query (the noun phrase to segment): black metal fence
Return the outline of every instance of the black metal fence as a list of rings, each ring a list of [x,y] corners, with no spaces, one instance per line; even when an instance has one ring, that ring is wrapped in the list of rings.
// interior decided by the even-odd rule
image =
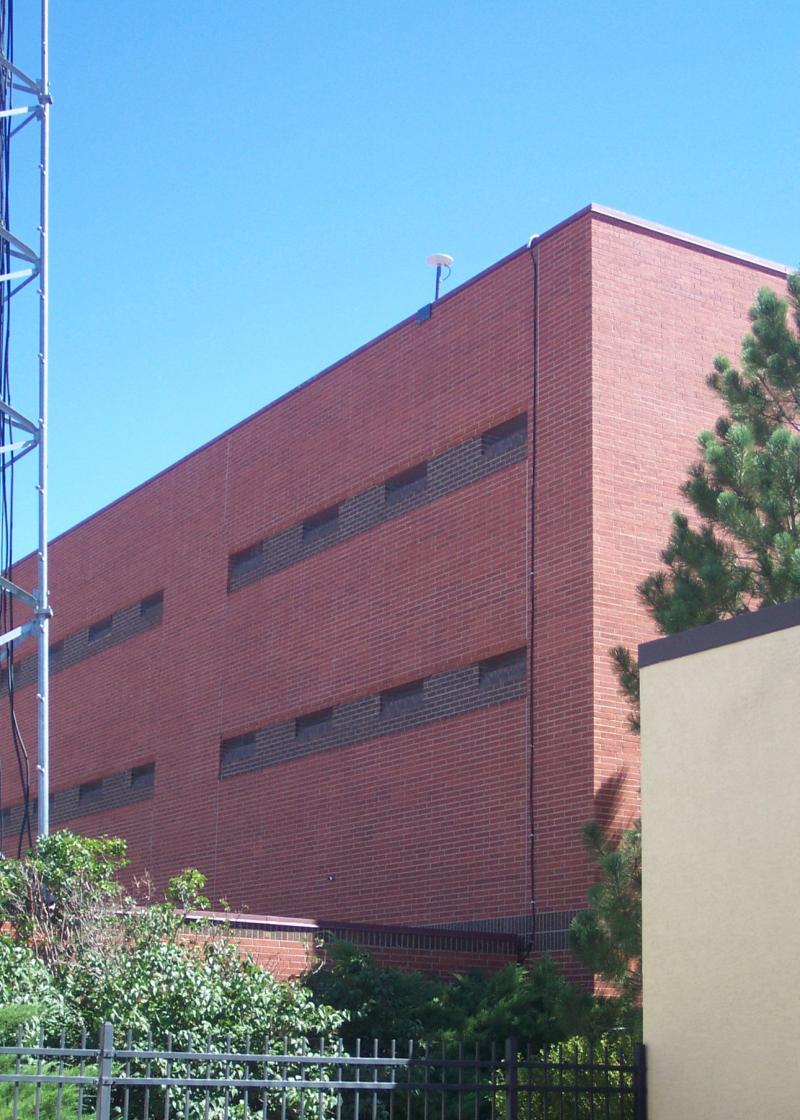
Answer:
[[[207,1045],[199,1047],[167,1037],[163,1048],[135,1044],[130,1035],[115,1042],[111,1024],[104,1024],[98,1046],[89,1046],[84,1036],[79,1046],[28,1046],[0,1047],[0,1114],[4,1120],[248,1120],[646,1120],[645,1049],[622,1040],[608,1047],[579,1042],[535,1052],[511,1038],[499,1046],[406,1042],[316,1045],[288,1040],[243,1050]]]

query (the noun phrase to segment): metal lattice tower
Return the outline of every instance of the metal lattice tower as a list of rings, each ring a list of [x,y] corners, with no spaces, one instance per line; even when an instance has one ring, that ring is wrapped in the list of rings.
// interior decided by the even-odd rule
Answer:
[[[36,702],[37,708],[38,833],[41,837],[49,833],[49,624],[51,613],[48,585],[47,498],[48,306],[49,112],[51,103],[48,60],[48,0],[40,0],[40,78],[31,77],[14,64],[13,48],[13,0],[0,0],[0,31],[0,147],[3,151],[0,172],[0,291],[4,328],[2,347],[2,385],[0,389],[0,465],[2,472],[4,527],[9,530],[0,584],[4,633],[0,634],[0,650],[4,651],[14,736],[19,735],[13,710],[13,652],[15,644],[33,635],[37,646],[38,677]],[[13,517],[7,518],[7,494],[13,504],[13,473],[16,462],[33,451],[38,457],[36,500],[38,507],[37,586],[27,590],[13,581]],[[12,408],[9,364],[13,364],[15,379],[33,382],[36,363],[33,359],[35,340],[30,337],[30,364],[25,363],[26,339],[21,351],[23,359],[10,363],[8,341],[11,306],[22,290],[38,281],[38,411],[33,419]],[[38,229],[30,236],[22,236],[26,231],[12,228],[9,173],[15,136],[24,128],[38,125],[40,135],[38,177],[39,190]],[[18,602],[28,619],[20,625],[14,625],[13,604]],[[21,95],[19,106],[13,104],[15,92]]]

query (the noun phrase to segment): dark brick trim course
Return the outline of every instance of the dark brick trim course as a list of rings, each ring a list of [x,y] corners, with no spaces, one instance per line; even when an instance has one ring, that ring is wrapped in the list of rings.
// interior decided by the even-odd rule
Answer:
[[[524,648],[507,654],[504,673],[496,676],[493,684],[481,683],[481,668],[489,662],[477,662],[422,679],[422,698],[414,704],[385,706],[385,697],[398,689],[374,693],[324,710],[326,721],[319,719],[321,712],[312,713],[316,720],[317,733],[308,735],[306,723],[312,716],[303,715],[224,740],[220,747],[220,778],[227,778],[317,753],[400,732],[453,716],[521,698],[526,692],[526,652]]]
[[[540,913],[536,914],[535,921],[530,913],[512,916],[470,920],[447,923],[437,923],[435,928],[481,931],[486,933],[514,935],[520,938],[530,940],[532,928],[534,932],[533,951],[542,952],[569,949],[569,927],[576,914],[582,913],[582,909],[569,909],[568,910]]]
[[[361,929],[351,926],[324,925],[322,929],[323,934],[328,934],[367,948],[396,948],[448,952],[472,952],[486,954],[507,953],[511,958],[519,951],[518,938],[484,935],[477,931],[456,930],[445,927],[423,931],[400,930],[396,931]]]
[[[536,915],[534,941],[534,950],[541,952],[560,950],[569,950],[569,929],[573,920],[578,914],[583,912],[583,907],[554,912],[540,913]]]
[[[53,827],[58,827],[75,818],[115,809],[151,799],[155,790],[155,763],[136,766],[99,779],[93,779],[72,787],[53,792],[50,796],[50,820]],[[19,804],[2,809],[3,832],[6,841],[18,834],[22,822],[23,806]],[[33,797],[30,810],[31,826],[35,830],[37,810],[37,800]]]
[[[429,950],[516,954],[520,947],[519,939],[514,933],[486,931],[445,924],[427,927],[378,925],[321,919],[313,922],[264,917],[256,915],[224,914],[205,911],[187,913],[187,922],[215,923],[227,926],[238,937],[285,939],[293,935],[300,938],[312,936],[320,940],[333,936],[365,947],[418,949]]]
[[[385,480],[381,483],[311,515],[275,535],[265,538],[237,551],[229,557],[228,590],[233,591],[297,563],[321,551],[429,503],[524,459],[527,454],[527,414],[522,414]]]
[[[478,919],[471,919],[431,924],[431,928],[446,930],[454,930],[491,935],[524,938],[530,936],[532,917],[528,914]]]
[[[113,613],[93,622],[85,628],[72,634],[50,646],[50,672],[51,676],[77,663],[122,643],[161,624],[163,617],[163,591],[159,591]],[[35,654],[14,663],[14,675],[15,689],[23,688],[35,683],[37,674],[37,658]],[[3,669],[0,692],[7,691],[7,670]]]

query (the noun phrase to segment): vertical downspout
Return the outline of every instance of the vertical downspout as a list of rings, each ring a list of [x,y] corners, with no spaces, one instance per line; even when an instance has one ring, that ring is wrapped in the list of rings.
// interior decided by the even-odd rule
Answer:
[[[532,401],[530,471],[530,545],[528,590],[529,612],[529,668],[527,721],[529,738],[528,749],[528,837],[530,869],[530,900],[531,930],[525,958],[534,950],[536,933],[535,852],[534,768],[535,754],[535,643],[536,639],[535,596],[536,591],[537,433],[539,398],[539,340],[540,332],[539,309],[539,237],[533,235],[528,244],[532,269]]]

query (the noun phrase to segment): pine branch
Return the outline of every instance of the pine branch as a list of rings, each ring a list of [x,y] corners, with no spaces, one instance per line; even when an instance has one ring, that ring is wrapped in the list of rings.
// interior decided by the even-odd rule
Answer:
[[[800,432],[800,340],[795,332],[800,320],[800,273],[789,281],[789,299],[782,299],[769,289],[761,289],[750,312],[751,332],[743,341],[741,370],[720,355],[707,381],[725,408],[712,431],[701,432],[698,440],[702,457],[690,467],[682,491],[693,511],[692,521],[683,513],[673,515],[672,533],[662,554],[663,568],[647,577],[639,586],[639,596],[663,633],[672,633],[800,595],[800,439],[795,433]],[[622,684],[621,668],[614,658]]]
[[[628,699],[631,707],[628,717],[629,724],[632,730],[636,732],[640,731],[640,683],[638,663],[629,650],[622,646],[616,646],[609,651],[618,679],[620,690]]]

